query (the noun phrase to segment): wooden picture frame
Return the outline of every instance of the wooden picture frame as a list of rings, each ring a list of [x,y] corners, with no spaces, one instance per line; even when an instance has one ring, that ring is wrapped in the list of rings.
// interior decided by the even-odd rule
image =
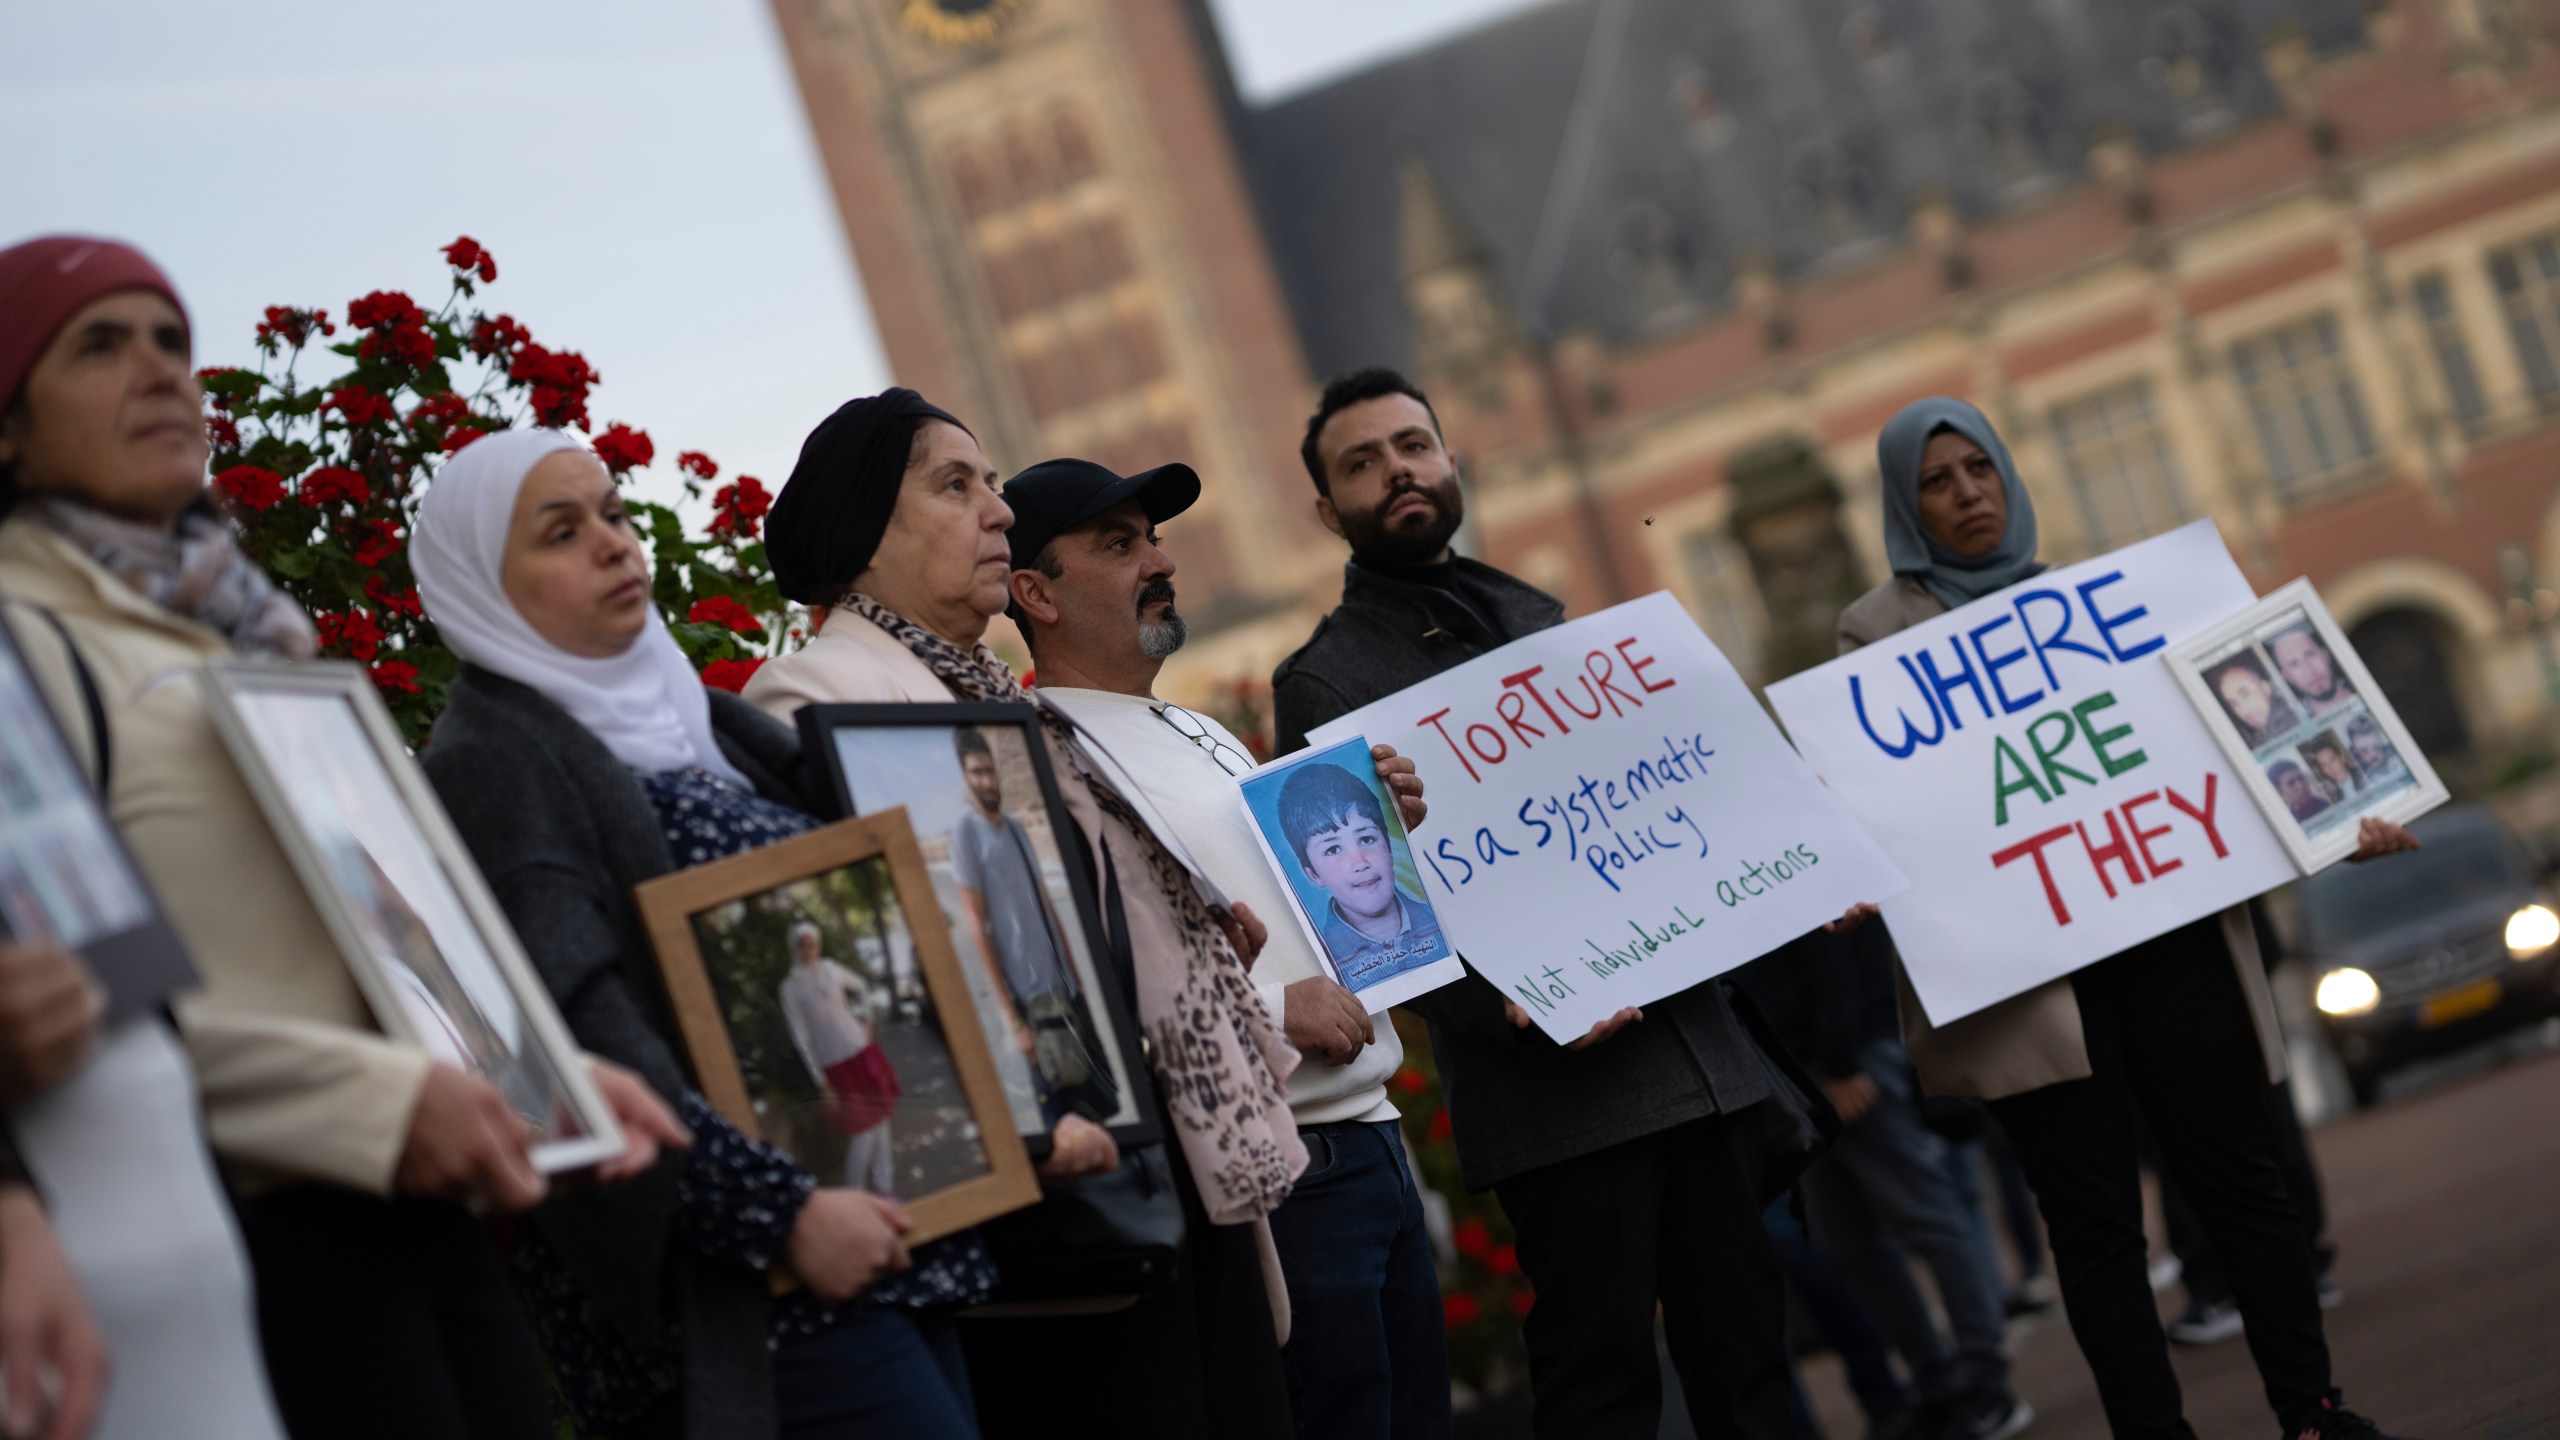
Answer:
[[[634,890],[688,1054],[704,1096],[739,1129],[781,1149],[827,1184],[849,1184],[899,1198],[913,1226],[906,1241],[922,1244],[1038,1202],[1041,1188],[1005,1102],[998,1075],[921,853],[903,809],[839,823],[648,882]],[[924,993],[911,998],[901,984],[901,944]]]
[[[1129,999],[1112,965],[1100,906],[1075,820],[1061,796],[1036,706],[1010,703],[811,704],[797,713],[805,749],[839,815],[862,815],[896,807],[906,810],[977,1003],[1017,1129],[1035,1158],[1046,1155],[1053,1124],[1071,1111],[1105,1127],[1123,1147],[1162,1140],[1152,1074]],[[1031,916],[1016,908],[1009,928],[992,907],[1019,905],[1023,870],[1037,871],[1040,915],[1050,939],[1049,969],[1064,969],[1065,985],[1025,998],[1001,950],[1007,935],[1030,930]],[[984,747],[1002,832],[973,801],[966,746]],[[990,879],[997,867],[1015,871],[1010,884]],[[1036,974],[1044,963],[1036,956],[1022,967]]]
[[[2299,871],[2306,876],[2352,854],[2363,817],[2405,822],[2447,803],[2448,791],[2307,579],[2297,579],[2227,619],[2169,649],[2167,663]],[[2306,670],[2331,682],[2325,694],[2305,690],[2297,676]]]
[[[108,1026],[157,1007],[198,980],[193,964],[53,713],[16,634],[0,614],[0,939],[27,942],[55,940],[78,952],[106,991]]]
[[[229,659],[205,666],[202,679],[214,725],[318,911],[383,1031],[490,1080],[535,1130],[531,1158],[545,1174],[581,1168],[622,1154],[625,1140],[554,1003],[362,665],[337,660],[289,664]]]

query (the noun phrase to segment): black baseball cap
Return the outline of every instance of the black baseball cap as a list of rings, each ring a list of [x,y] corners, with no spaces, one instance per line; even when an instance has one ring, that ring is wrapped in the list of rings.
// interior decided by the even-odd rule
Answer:
[[[1054,537],[1099,517],[1133,498],[1139,501],[1150,523],[1160,523],[1188,509],[1199,497],[1202,482],[1190,465],[1168,464],[1125,477],[1096,462],[1062,457],[1035,464],[1008,480],[1002,488],[1003,498],[1016,515],[1008,537],[1014,568],[1028,568]]]

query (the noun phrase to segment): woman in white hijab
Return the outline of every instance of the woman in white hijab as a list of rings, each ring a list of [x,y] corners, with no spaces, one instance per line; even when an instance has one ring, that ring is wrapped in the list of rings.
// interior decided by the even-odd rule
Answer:
[[[735,697],[703,687],[654,608],[649,563],[607,470],[575,436],[537,429],[489,436],[446,463],[423,503],[410,555],[427,612],[463,666],[427,749],[425,766],[583,1046],[636,1069],[681,1109],[697,1143],[654,1175],[614,1191],[562,1196],[541,1211],[516,1268],[581,1430],[626,1435],[831,1437],[876,1434],[969,1440],[977,1431],[951,1315],[991,1291],[994,1274],[973,1232],[907,1252],[903,1211],[888,1197],[821,1184],[802,1167],[730,1126],[694,1092],[631,891],[641,881],[800,833],[814,824],[795,733]],[[797,1288],[773,1299],[766,1270],[786,1272]]]

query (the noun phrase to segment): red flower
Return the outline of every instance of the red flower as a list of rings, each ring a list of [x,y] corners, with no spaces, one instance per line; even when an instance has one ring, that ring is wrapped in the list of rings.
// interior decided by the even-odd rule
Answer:
[[[436,360],[435,342],[431,334],[423,328],[402,328],[377,332],[367,337],[359,346],[359,358],[370,359],[386,356],[394,361],[415,368],[423,368]]]
[[[1453,1233],[1454,1247],[1462,1255],[1481,1260],[1492,1250],[1493,1242],[1489,1228],[1482,1220],[1471,1217],[1458,1222]]]
[[[315,470],[304,476],[301,482],[301,497],[306,504],[314,506],[337,502],[362,505],[370,500],[369,484],[361,473],[343,466],[329,466]]]
[[[427,318],[426,314],[406,293],[394,291],[376,291],[349,303],[347,311],[348,322],[360,328],[374,331],[422,326]]]
[[[398,525],[391,521],[375,518],[364,522],[367,532],[365,538],[358,540],[354,548],[353,557],[359,565],[369,569],[377,568],[399,550],[404,538]]]
[[[407,420],[413,429],[432,423],[449,425],[469,414],[469,399],[459,391],[449,390],[424,398],[414,405]]]
[[[508,315],[503,314],[493,317],[482,317],[475,324],[468,341],[471,349],[484,357],[500,354],[512,355],[516,350],[530,341],[529,331]]]
[[[472,423],[459,423],[449,430],[440,443],[441,452],[449,457],[488,433]]]
[[[699,451],[680,452],[676,462],[679,468],[699,479],[707,481],[716,478],[720,468],[711,458]]]
[[[236,449],[240,443],[240,435],[236,422],[226,415],[216,414],[205,417],[209,439],[217,448]]]
[[[531,386],[530,400],[538,424],[551,427],[574,425],[582,429],[589,425],[586,408],[587,390],[601,379],[582,356],[574,352],[554,352],[527,339],[516,349],[508,368],[509,379]]]
[[[441,250],[453,269],[476,274],[484,282],[493,281],[498,277],[494,259],[474,239],[463,235]]]
[[[762,622],[741,602],[727,596],[712,596],[694,602],[687,614],[688,621],[699,624],[716,624],[741,634],[762,634],[764,629]]]
[[[1450,1140],[1452,1135],[1452,1124],[1447,1111],[1444,1109],[1434,1112],[1427,1126],[1427,1137],[1433,1143],[1444,1143]]]
[[[367,578],[364,589],[366,594],[380,610],[393,615],[414,618],[423,616],[422,602],[418,593],[414,588],[398,592],[392,592],[379,576]]]
[[[771,509],[772,497],[755,477],[742,475],[735,483],[721,487],[714,493],[714,515],[708,527],[710,534],[748,540],[757,538],[762,520]]]
[[[256,337],[261,343],[274,338],[296,348],[303,346],[314,332],[326,335],[336,334],[336,328],[329,320],[326,310],[304,310],[292,307],[270,306],[264,310],[264,319],[256,328]]]
[[[591,446],[610,471],[621,472],[648,466],[654,458],[654,446],[645,432],[633,430],[625,424],[617,423],[592,438]]]
[[[1425,1077],[1416,1069],[1406,1067],[1398,1070],[1393,1076],[1390,1082],[1394,1089],[1405,1094],[1419,1094],[1427,1088],[1428,1083]]]
[[[1526,1288],[1513,1292],[1509,1300],[1509,1308],[1515,1316],[1525,1319],[1534,1307],[1534,1293]]]
[[[215,477],[215,487],[239,506],[254,511],[266,511],[287,497],[283,477],[270,470],[249,464],[229,467]]]
[[[387,398],[360,385],[351,384],[330,393],[325,407],[338,410],[348,425],[357,426],[390,421],[396,417],[395,409]]]
[[[371,666],[371,677],[376,686],[387,695],[406,694],[413,695],[419,693],[420,688],[417,682],[418,668],[407,661],[387,660]]]
[[[1444,1320],[1447,1327],[1453,1330],[1476,1320],[1481,1312],[1479,1303],[1473,1295],[1463,1292],[1456,1292],[1444,1296]]]
[[[384,634],[370,614],[360,609],[342,613],[320,612],[313,617],[322,647],[326,650],[368,663],[376,659]]]
[[[701,675],[704,685],[737,693],[766,661],[762,657],[743,660],[715,660],[704,666]]]
[[[1504,1245],[1495,1247],[1484,1258],[1488,1268],[1496,1275],[1509,1275],[1518,1273],[1520,1267],[1514,1246]]]

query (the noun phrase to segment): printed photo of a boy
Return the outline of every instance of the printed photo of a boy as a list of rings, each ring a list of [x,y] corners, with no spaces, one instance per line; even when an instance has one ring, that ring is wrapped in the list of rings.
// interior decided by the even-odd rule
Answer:
[[[1339,765],[1313,760],[1289,772],[1277,799],[1279,827],[1290,854],[1308,882],[1329,897],[1310,917],[1345,986],[1357,990],[1445,954],[1437,918],[1428,903],[1399,882],[1395,850],[1377,794],[1364,779]]]

